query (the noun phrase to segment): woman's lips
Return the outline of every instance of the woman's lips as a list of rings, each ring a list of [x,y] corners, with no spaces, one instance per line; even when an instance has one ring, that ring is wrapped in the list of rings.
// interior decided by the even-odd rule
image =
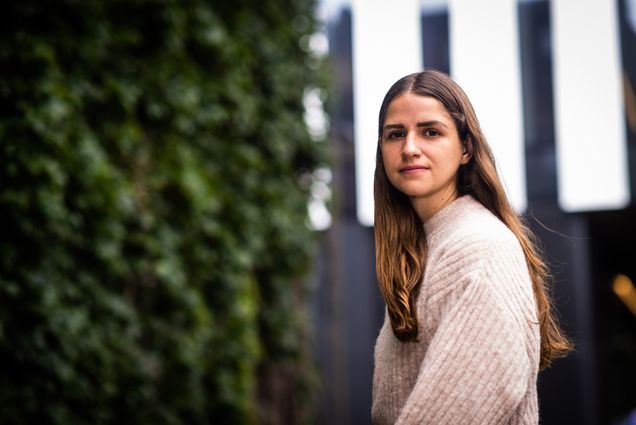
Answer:
[[[422,166],[408,166],[400,169],[400,173],[407,174],[413,174],[421,172],[428,170],[428,167]]]

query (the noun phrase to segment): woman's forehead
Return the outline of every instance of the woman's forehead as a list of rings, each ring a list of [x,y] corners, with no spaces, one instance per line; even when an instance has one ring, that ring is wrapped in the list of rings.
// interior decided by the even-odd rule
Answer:
[[[385,119],[385,123],[391,120],[399,119],[403,120],[409,118],[415,118],[434,117],[439,120],[452,120],[450,115],[444,105],[437,99],[431,96],[426,96],[420,95],[410,92],[406,92],[393,99],[389,105]]]

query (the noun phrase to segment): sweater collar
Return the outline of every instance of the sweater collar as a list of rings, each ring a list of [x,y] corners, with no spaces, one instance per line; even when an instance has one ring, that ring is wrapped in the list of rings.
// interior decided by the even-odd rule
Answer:
[[[439,234],[443,233],[445,229],[453,226],[461,216],[465,214],[469,208],[473,207],[477,204],[480,204],[470,195],[465,195],[456,199],[452,202],[436,213],[424,223],[425,232],[429,242]]]

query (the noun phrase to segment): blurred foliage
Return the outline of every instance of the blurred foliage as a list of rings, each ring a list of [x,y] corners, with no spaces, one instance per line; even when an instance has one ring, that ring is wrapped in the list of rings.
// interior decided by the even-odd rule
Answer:
[[[0,423],[117,424],[297,423],[310,420],[312,372],[302,314],[307,288],[302,278],[310,266],[315,237],[307,226],[307,191],[297,181],[325,161],[324,144],[311,140],[303,121],[303,90],[324,84],[320,63],[298,42],[316,30],[312,0],[238,1],[174,0],[23,0],[6,3],[0,16],[0,202]],[[277,390],[285,406],[267,404]]]

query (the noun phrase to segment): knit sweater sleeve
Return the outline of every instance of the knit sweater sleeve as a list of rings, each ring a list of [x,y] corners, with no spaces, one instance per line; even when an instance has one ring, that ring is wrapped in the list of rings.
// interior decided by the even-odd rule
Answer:
[[[456,284],[440,298],[430,297],[436,305],[421,314],[437,314],[438,324],[421,365],[415,385],[402,409],[396,424],[506,424],[524,397],[528,383],[536,369],[528,350],[534,316],[534,304],[525,262],[518,246],[511,246],[509,241],[489,241],[488,246],[479,248],[481,255],[455,259],[466,264],[455,265]]]

